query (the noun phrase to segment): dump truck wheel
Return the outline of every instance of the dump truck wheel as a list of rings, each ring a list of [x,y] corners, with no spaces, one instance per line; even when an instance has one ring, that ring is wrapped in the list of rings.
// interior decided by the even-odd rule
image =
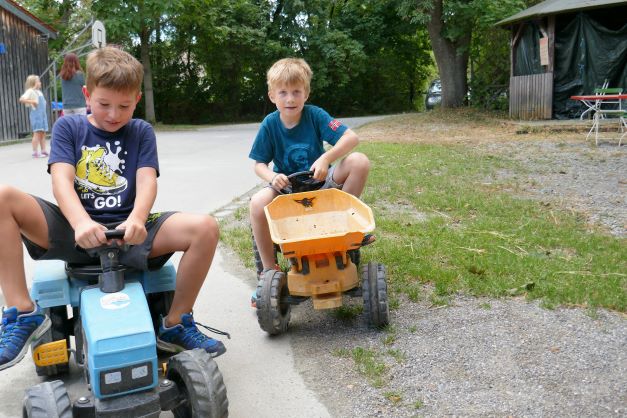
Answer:
[[[25,396],[23,402],[23,418],[72,418],[72,405],[66,389],[64,383],[59,380],[48,382],[44,382],[36,385],[26,390]]]
[[[386,277],[386,270],[384,265],[373,262],[363,265],[361,274],[362,278],[362,294],[364,302],[364,310],[367,319],[370,325],[377,328],[385,326],[389,323],[389,314]]]
[[[277,335],[286,331],[289,323],[291,311],[291,305],[285,302],[282,303],[288,295],[287,277],[283,272],[275,270],[269,270],[264,273],[257,287],[257,314],[259,325],[263,330],[272,335]]]
[[[228,401],[226,389],[222,375],[215,361],[208,353],[201,349],[195,349],[182,352],[170,358],[167,369],[166,377],[177,385],[182,401],[171,411],[176,418],[198,417],[221,418],[228,416]]]

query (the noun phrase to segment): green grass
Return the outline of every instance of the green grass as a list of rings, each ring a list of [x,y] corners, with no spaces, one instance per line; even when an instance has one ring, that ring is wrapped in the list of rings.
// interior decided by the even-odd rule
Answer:
[[[514,196],[509,190],[517,190],[517,184],[498,184],[491,180],[491,173],[503,169],[519,173],[511,178],[525,178],[525,168],[512,161],[460,145],[430,145],[426,144],[365,142],[359,148],[372,160],[372,169],[362,200],[372,208],[375,215],[377,242],[362,249],[362,263],[374,260],[386,264],[392,305],[398,306],[398,295],[405,294],[410,301],[427,300],[434,306],[446,306],[455,292],[492,297],[524,297],[541,300],[543,306],[576,305],[592,309],[600,307],[624,312],[626,308],[627,268],[627,251],[623,240],[598,231],[590,232],[582,217],[544,205],[539,202]],[[223,241],[237,251],[247,267],[252,268],[250,232],[245,208],[236,213],[246,226],[225,227],[222,232]],[[424,284],[434,291],[425,295]]]
[[[386,370],[386,365],[380,360],[377,352],[373,350],[356,347],[351,352],[353,360],[355,363],[360,374],[366,377],[375,388],[380,388],[384,386],[384,374]]]
[[[398,404],[403,400],[402,395],[398,392],[390,391],[384,393],[385,398],[386,398],[394,404]]]

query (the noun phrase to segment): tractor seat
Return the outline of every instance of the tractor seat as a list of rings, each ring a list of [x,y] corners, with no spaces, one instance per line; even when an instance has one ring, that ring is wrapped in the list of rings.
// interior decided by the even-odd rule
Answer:
[[[65,270],[68,277],[72,277],[78,279],[87,280],[91,282],[98,282],[98,278],[102,271],[101,263],[95,257],[93,263],[75,263],[65,262]],[[165,264],[174,253],[169,253],[157,257],[149,258],[147,261],[149,271],[157,270],[163,267]],[[126,273],[131,273],[141,271],[138,269],[123,265],[119,265],[119,269],[124,271]]]
[[[70,263],[65,263],[65,270],[68,276],[74,278],[83,280],[87,280],[94,283],[98,282],[99,276],[102,272],[102,268],[99,262],[96,262],[92,264]],[[138,270],[125,266],[120,266],[120,269],[126,272],[133,272]]]

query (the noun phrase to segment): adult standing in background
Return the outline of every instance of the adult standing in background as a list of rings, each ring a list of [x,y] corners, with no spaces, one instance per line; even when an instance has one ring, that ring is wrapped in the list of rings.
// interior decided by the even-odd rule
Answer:
[[[73,53],[69,53],[65,55],[63,64],[60,72],[62,88],[63,114],[68,115],[75,114],[86,115],[86,104],[83,92],[83,87],[85,84],[85,78],[77,55]]]

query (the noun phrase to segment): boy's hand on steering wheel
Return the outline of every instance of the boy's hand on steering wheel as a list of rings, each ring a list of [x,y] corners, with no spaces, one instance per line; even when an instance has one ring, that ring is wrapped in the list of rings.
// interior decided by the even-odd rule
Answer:
[[[104,233],[107,229],[106,227],[90,219],[88,219],[78,224],[75,229],[75,240],[78,246],[85,249],[94,248],[106,244],[107,240]]]
[[[290,185],[290,183],[286,175],[281,173],[276,173],[278,174],[275,174],[270,183],[272,187],[278,190],[284,189],[286,187]]]
[[[147,231],[145,227],[145,223],[141,221],[131,217],[129,218],[115,228],[125,230],[124,238],[123,239],[125,243],[131,245],[135,245],[143,243],[147,237]]]
[[[319,181],[323,181],[326,180],[327,175],[329,167],[329,163],[324,155],[322,155],[311,165],[310,171],[314,171],[313,178]]]

